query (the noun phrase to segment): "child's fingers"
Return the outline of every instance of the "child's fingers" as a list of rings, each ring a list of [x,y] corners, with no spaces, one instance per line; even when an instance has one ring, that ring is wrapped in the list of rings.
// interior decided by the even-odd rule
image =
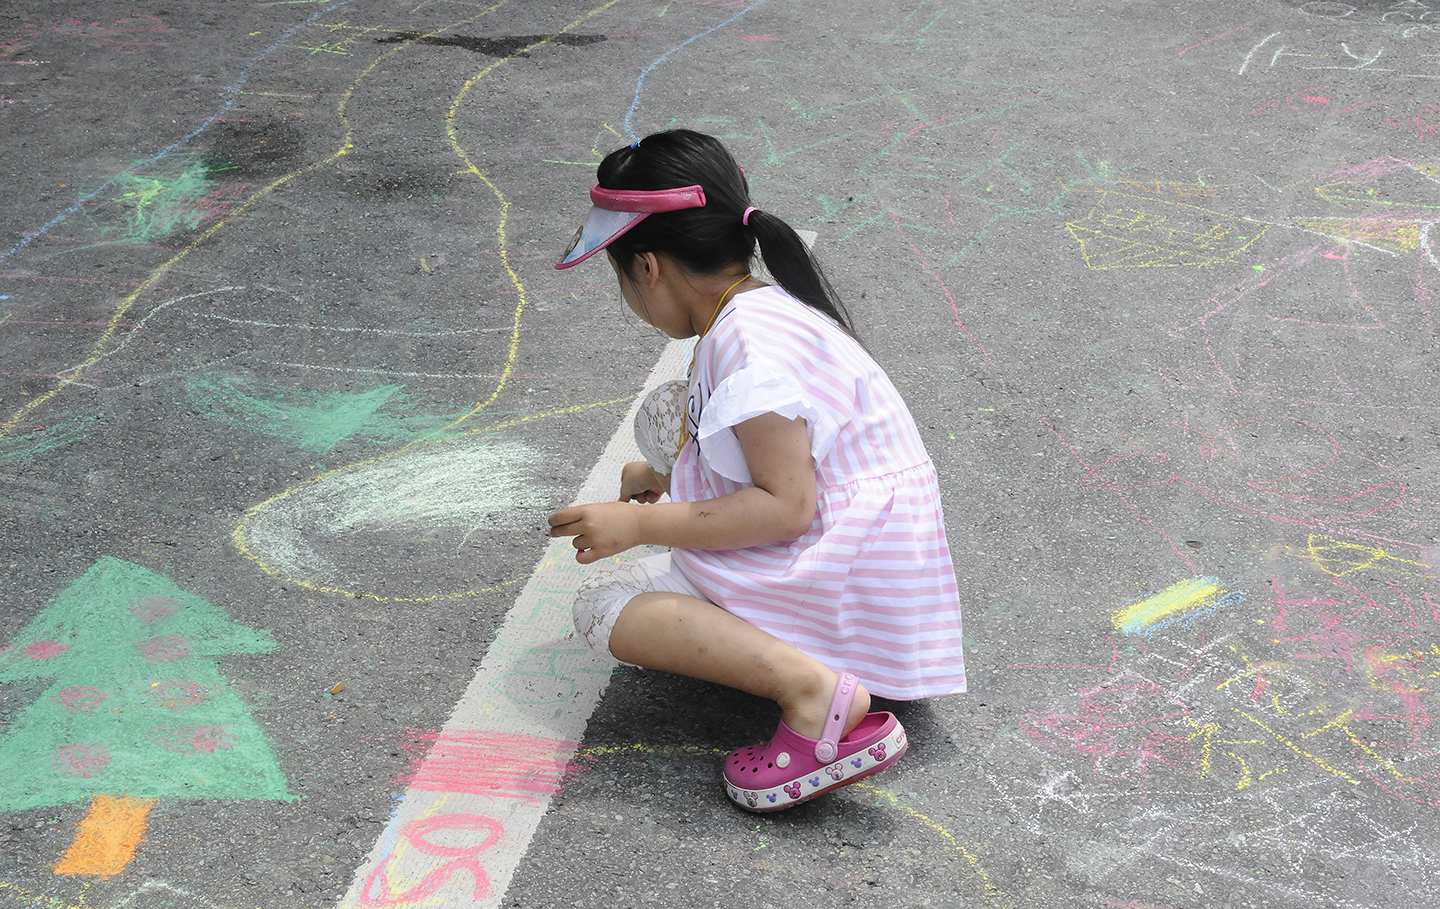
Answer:
[[[552,524],[549,530],[549,537],[556,538],[570,536],[574,536],[582,532],[577,521],[569,523],[561,524]]]

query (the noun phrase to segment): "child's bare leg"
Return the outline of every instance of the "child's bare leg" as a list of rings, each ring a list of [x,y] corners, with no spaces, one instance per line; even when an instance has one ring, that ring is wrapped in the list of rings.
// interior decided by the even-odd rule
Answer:
[[[800,735],[819,739],[839,676],[813,658],[706,601],[678,593],[649,592],[631,598],[615,622],[609,645],[612,655],[626,662],[705,680],[774,700],[782,707],[784,721]],[[858,688],[842,731],[853,729],[869,710],[870,695],[863,686]]]

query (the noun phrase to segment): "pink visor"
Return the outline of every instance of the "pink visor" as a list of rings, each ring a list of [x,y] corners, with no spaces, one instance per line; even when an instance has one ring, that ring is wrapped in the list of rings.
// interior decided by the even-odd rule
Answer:
[[[699,185],[661,190],[608,190],[597,184],[589,190],[593,206],[555,268],[564,269],[583,261],[607,246],[650,214],[702,207],[706,204],[703,188]]]

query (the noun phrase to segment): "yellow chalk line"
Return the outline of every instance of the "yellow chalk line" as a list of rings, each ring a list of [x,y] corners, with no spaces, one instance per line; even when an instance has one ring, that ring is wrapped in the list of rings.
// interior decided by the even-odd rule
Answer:
[[[1323,759],[1303,749],[1272,729],[1260,720],[1237,708],[1231,708],[1261,728],[1297,753],[1309,759],[1322,768],[1354,785],[1359,785],[1360,781],[1353,778],[1331,765]]]
[[[621,398],[607,401],[578,405],[551,410],[540,414],[531,415],[494,424],[481,428],[465,430],[466,434],[473,434],[493,432],[506,428],[540,419],[576,413],[593,408],[629,403],[631,399],[627,398]]]
[[[514,312],[511,337],[507,358],[494,392],[484,402],[479,402],[468,412],[437,432],[442,432],[451,429],[483,411],[496,401],[507,384],[517,361],[520,343],[522,314],[529,302],[523,282],[510,261],[506,231],[510,202],[490,178],[475,165],[460,143],[455,127],[455,120],[461,105],[474,85],[501,65],[513,58],[549,43],[617,4],[623,0],[610,0],[604,4],[591,10],[556,32],[517,51],[511,55],[496,61],[466,81],[454,97],[446,116],[446,132],[452,151],[466,166],[457,173],[477,176],[492,193],[500,204],[500,216],[496,229],[498,256],[518,295],[517,305]]]

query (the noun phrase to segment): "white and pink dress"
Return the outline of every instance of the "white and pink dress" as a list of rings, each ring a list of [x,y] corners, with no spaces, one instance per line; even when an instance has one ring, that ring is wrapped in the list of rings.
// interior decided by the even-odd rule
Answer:
[[[732,494],[753,484],[733,426],[768,412],[806,420],[818,484],[817,511],[810,530],[794,541],[734,550],[672,549],[669,573],[656,558],[626,575],[648,588],[696,594],[810,655],[834,671],[855,673],[873,695],[906,700],[958,693],[966,689],[958,590],[947,544],[936,474],[905,404],[887,376],[859,344],[828,318],[774,286],[738,294],[727,304],[697,347],[685,408],[689,438],[672,467],[670,495],[673,501],[700,501]],[[596,623],[577,603],[577,625]]]

